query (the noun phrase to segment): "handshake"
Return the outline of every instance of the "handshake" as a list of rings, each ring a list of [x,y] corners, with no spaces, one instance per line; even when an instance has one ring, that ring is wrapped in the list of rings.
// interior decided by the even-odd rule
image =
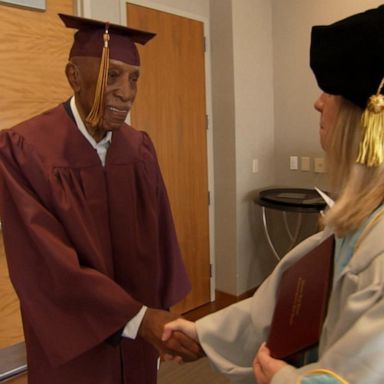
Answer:
[[[148,308],[139,329],[139,335],[154,346],[159,352],[161,358],[168,361],[172,360],[178,363],[194,361],[204,356],[205,354],[198,341],[195,324],[169,312],[152,308]]]
[[[166,311],[148,308],[139,329],[139,335],[154,346],[158,350],[161,357],[167,361],[171,360],[180,363],[193,361],[205,356],[205,354],[198,340],[195,324],[176,315]],[[288,365],[284,361],[275,359],[271,355],[270,351],[264,342],[259,348],[253,361],[252,366],[256,382],[260,384],[270,384],[275,374],[281,369]]]

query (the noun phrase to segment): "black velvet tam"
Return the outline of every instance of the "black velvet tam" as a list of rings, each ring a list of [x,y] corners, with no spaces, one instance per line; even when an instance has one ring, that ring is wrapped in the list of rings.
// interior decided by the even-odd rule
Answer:
[[[360,13],[326,26],[316,26],[312,28],[310,53],[310,65],[315,75],[319,87],[326,93],[342,96],[364,109],[370,96],[376,93],[384,74],[384,4],[376,8]]]

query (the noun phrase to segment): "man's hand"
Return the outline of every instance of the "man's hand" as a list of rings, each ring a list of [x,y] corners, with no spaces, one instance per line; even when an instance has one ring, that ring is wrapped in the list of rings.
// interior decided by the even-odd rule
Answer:
[[[282,368],[287,365],[284,361],[272,358],[269,350],[263,342],[253,362],[253,368],[256,380],[257,383],[262,384],[269,384],[276,373]]]
[[[166,311],[148,308],[145,314],[139,329],[139,335],[154,346],[159,351],[160,355],[164,357],[168,360],[173,359],[179,362],[186,361],[193,361],[203,356],[204,354],[198,342],[185,334],[178,331],[173,332],[168,338],[162,338],[164,326],[165,324],[177,319],[179,316]]]

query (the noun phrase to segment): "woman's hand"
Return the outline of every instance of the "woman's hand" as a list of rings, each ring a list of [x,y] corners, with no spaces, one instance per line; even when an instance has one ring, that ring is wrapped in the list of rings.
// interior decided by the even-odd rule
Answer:
[[[270,350],[267,348],[265,343],[263,343],[260,348],[253,362],[253,369],[257,383],[260,384],[269,384],[276,373],[282,368],[287,365],[284,361],[272,358],[270,354]]]
[[[188,338],[195,343],[185,344],[187,343],[182,343],[185,349],[193,351],[195,358],[188,361],[191,361],[197,359],[204,356],[204,352],[201,347],[198,340],[196,328],[195,323],[182,318],[179,318],[164,325],[162,336],[162,341],[168,343],[172,341],[172,339],[178,339],[185,334]],[[181,356],[169,354],[164,354],[163,356],[164,360],[172,360],[181,363],[184,361]]]
[[[198,339],[196,330],[195,323],[182,318],[179,318],[175,320],[168,323],[164,325],[162,337],[162,340],[165,341],[170,338],[173,332],[176,331],[180,331],[196,341],[198,341]]]

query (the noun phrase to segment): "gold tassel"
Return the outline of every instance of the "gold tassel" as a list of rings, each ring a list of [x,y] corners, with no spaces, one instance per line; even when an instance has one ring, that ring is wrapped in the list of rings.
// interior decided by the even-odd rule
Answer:
[[[86,122],[90,124],[94,128],[98,126],[102,120],[103,114],[103,107],[104,93],[107,82],[108,77],[109,61],[109,44],[110,36],[108,30],[110,25],[107,23],[105,28],[105,32],[103,35],[104,44],[102,52],[97,83],[95,92],[94,101],[93,105],[91,110],[86,118]]]
[[[359,148],[359,153],[356,162],[371,167],[376,167],[383,163],[384,159],[383,149],[384,139],[384,97],[381,93],[384,83],[384,77],[377,91],[377,93],[369,98],[367,106],[363,113],[361,120],[362,136]]]

